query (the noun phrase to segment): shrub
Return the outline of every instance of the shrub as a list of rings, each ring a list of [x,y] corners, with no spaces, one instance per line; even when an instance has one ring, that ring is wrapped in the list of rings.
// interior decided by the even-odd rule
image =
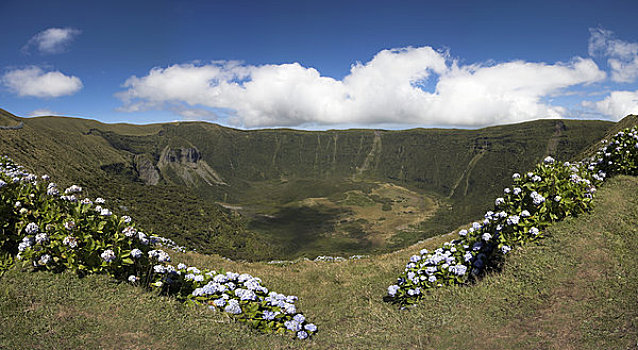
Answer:
[[[307,322],[303,314],[297,312],[295,304],[297,297],[285,295],[270,291],[262,285],[260,279],[249,275],[189,267],[183,264],[171,265],[171,256],[159,247],[166,246],[172,249],[185,250],[169,239],[143,233],[128,216],[119,216],[104,207],[105,199],[79,198],[83,188],[74,185],[61,192],[55,183],[50,182],[46,175],[39,178],[13,163],[9,158],[1,157],[0,162],[0,261],[0,271],[11,267],[17,261],[36,270],[58,272],[69,269],[81,275],[101,273],[149,289],[153,289],[164,295],[172,295],[190,305],[207,305],[212,309],[223,311],[259,330],[268,333],[292,333],[302,340],[312,336],[317,330],[316,326]]]
[[[445,243],[433,252],[421,250],[419,254],[413,255],[394,285],[388,286],[388,294],[383,300],[405,306],[416,303],[427,290],[439,287],[467,284],[474,281],[490,267],[498,266],[512,249],[542,238],[544,234],[543,229],[553,222],[588,211],[592,205],[593,196],[597,187],[610,175],[619,174],[638,175],[638,128],[624,130],[616,134],[593,158],[576,163],[558,163],[552,157],[548,157],[532,171],[522,175],[514,173],[512,187],[504,189],[504,195],[495,200],[494,209],[486,213],[482,221],[473,223],[471,227],[459,231],[459,238]]]

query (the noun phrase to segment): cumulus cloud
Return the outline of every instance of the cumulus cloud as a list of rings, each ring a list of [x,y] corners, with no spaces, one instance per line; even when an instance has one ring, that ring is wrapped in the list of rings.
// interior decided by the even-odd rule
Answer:
[[[583,101],[583,106],[594,109],[604,115],[611,117],[612,119],[619,120],[630,114],[638,115],[638,90],[636,91],[612,91],[607,97],[602,100],[594,102],[590,101]]]
[[[28,113],[28,116],[32,117],[45,116],[53,116],[58,114],[53,111],[45,108],[40,108],[42,109],[37,109],[32,111]]]
[[[638,43],[633,43],[620,40],[614,38],[614,32],[600,28],[595,29],[590,29],[591,34],[588,47],[590,56],[606,57],[611,73],[611,79],[616,82],[625,83],[634,82],[638,77]]]
[[[40,67],[32,66],[27,68],[10,70],[4,74],[0,80],[9,90],[18,95],[24,97],[28,96],[32,97],[51,98],[67,95],[72,95],[81,89],[83,85],[80,79],[75,76],[68,76],[58,71],[54,71],[44,72]]]
[[[217,114],[213,111],[201,108],[192,108],[176,107],[171,110],[176,113],[186,120],[213,120],[217,119]]]
[[[363,125],[386,124],[479,126],[541,118],[563,117],[566,109],[546,103],[546,97],[562,94],[570,87],[604,80],[606,75],[592,60],[578,57],[569,62],[552,64],[515,61],[492,64],[461,65],[446,52],[427,47],[408,47],[381,51],[368,62],[353,64],[349,74],[341,80],[323,76],[315,68],[302,66],[298,63],[260,66],[244,65],[237,62],[212,62],[208,64],[176,64],[164,68],[156,67],[143,77],[131,76],[122,86],[126,89],[116,94],[123,102],[122,110],[131,111],[173,108],[180,105],[226,111],[226,122],[235,126],[254,127],[356,124]]]
[[[41,54],[55,54],[64,52],[71,41],[81,33],[80,30],[72,28],[49,28],[33,36],[23,48],[23,52],[28,52],[34,46]]]

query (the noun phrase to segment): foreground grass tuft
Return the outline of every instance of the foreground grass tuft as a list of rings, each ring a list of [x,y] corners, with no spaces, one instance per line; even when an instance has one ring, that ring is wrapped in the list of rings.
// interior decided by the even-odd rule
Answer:
[[[276,290],[283,290],[300,296],[299,306],[308,313],[322,330],[310,342],[302,343],[286,338],[259,334],[223,315],[204,308],[189,308],[172,299],[151,295],[131,286],[116,283],[106,276],[90,276],[79,280],[74,274],[32,273],[16,269],[6,272],[0,279],[0,348],[14,349],[67,348],[142,349],[224,348],[399,349],[437,348],[552,349],[633,349],[638,341],[638,236],[638,178],[621,176],[610,180],[600,190],[592,213],[569,219],[550,227],[545,240],[513,251],[500,272],[493,272],[471,287],[457,287],[431,291],[419,305],[403,312],[380,300],[386,291],[385,282],[394,277],[397,268],[417,249],[434,247],[450,237],[439,237],[395,253],[360,260],[337,263],[302,262],[281,267],[258,263],[230,262],[219,257],[187,253],[177,258],[195,265],[245,271],[262,277]]]

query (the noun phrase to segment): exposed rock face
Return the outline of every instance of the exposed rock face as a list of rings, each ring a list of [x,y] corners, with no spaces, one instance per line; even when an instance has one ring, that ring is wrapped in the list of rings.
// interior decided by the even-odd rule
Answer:
[[[153,185],[157,185],[160,179],[160,175],[158,171],[150,159],[144,155],[139,154],[134,157],[134,164],[137,171],[139,175],[139,178],[143,180],[146,184]]]
[[[180,163],[185,165],[188,164],[195,164],[201,159],[201,155],[199,151],[195,148],[180,148],[174,149],[166,147],[162,155],[160,162],[163,160],[166,163]]]
[[[187,185],[196,185],[199,178],[209,185],[227,185],[222,179],[202,158],[201,154],[198,149],[194,147],[186,148],[172,148],[167,145],[162,152],[158,164],[158,168],[164,173],[168,170],[176,175]]]
[[[23,128],[24,127],[24,123],[22,122],[18,123],[20,124],[7,126],[4,125],[0,125],[0,130],[18,130]]]

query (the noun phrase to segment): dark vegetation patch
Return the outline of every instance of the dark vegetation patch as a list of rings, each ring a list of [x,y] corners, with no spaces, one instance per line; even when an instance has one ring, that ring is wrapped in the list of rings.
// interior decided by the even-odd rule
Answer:
[[[120,205],[128,208],[128,213],[150,230],[204,252],[218,252],[234,259],[260,260],[273,257],[283,259],[324,254],[353,254],[365,251],[389,251],[453,229],[482,214],[500,193],[512,173],[530,169],[550,151],[559,161],[571,159],[594,141],[602,137],[614,123],[598,121],[546,120],[474,130],[417,129],[401,131],[354,130],[315,132],[288,130],[239,131],[207,123],[179,123],[139,126],[120,124],[110,125],[82,119],[48,117],[21,119],[1,110],[4,120],[24,123],[24,129],[4,132],[0,141],[0,151],[37,173],[47,173],[63,187],[74,183],[90,188],[94,195],[105,197],[116,211]],[[348,228],[349,236],[334,236],[335,243],[320,242],[308,232],[320,232],[330,223],[316,222],[323,217],[322,209],[297,212],[298,216],[286,216],[292,220],[300,220],[297,224],[273,224],[279,229],[266,231],[259,221],[252,223],[257,214],[274,214],[293,202],[311,198],[325,197],[334,202],[345,201],[345,205],[369,205],[370,199],[389,213],[400,207],[382,196],[376,197],[369,192],[379,183],[392,183],[437,200],[440,204],[434,216],[396,233],[384,246],[370,245],[356,225]],[[225,184],[211,185],[200,179],[185,182],[178,166],[161,169],[158,185],[146,185],[139,178],[134,159],[138,156],[158,164],[161,152],[167,149],[196,149],[204,162],[219,175]],[[244,208],[237,211],[222,209],[216,202]],[[357,190],[365,195],[358,198],[349,192]],[[300,229],[308,221],[317,227]],[[560,133],[555,132],[557,123],[561,124]],[[303,248],[304,241],[314,244]],[[480,160],[470,164],[479,154]]]

